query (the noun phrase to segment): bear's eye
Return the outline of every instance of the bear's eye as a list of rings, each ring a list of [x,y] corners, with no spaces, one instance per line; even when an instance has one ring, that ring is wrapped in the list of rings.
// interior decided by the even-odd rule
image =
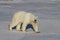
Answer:
[[[36,18],[34,21],[37,22]]]

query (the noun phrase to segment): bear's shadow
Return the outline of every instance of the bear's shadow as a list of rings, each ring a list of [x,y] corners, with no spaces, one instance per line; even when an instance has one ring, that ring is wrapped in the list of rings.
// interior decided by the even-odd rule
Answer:
[[[26,30],[30,28],[34,31],[34,29],[32,25],[33,24],[28,24],[26,28]],[[16,26],[12,28],[12,29],[16,29]],[[20,29],[22,30],[22,23]]]

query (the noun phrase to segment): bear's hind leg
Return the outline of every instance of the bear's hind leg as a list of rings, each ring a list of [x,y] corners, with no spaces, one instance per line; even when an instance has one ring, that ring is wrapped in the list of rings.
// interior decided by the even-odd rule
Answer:
[[[26,28],[27,24],[25,23],[23,23],[22,27],[22,31],[25,32],[26,32]]]
[[[12,31],[12,28],[16,26],[13,26],[9,24],[8,27],[9,30]]]
[[[21,23],[20,23],[18,24],[17,25],[16,29],[18,32],[21,31],[20,26],[21,28]]]
[[[12,31],[12,28],[16,26],[17,26],[18,22],[14,22],[14,21],[9,25],[8,26],[9,30]]]

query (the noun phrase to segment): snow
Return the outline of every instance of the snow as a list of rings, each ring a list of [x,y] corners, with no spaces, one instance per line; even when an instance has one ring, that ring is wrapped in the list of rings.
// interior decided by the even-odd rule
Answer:
[[[0,7],[0,40],[60,40],[60,1],[55,1],[51,3],[45,2],[46,1],[42,2],[31,2],[32,1],[30,0],[30,2],[27,1],[25,1],[25,3],[20,2],[22,3],[10,3],[12,4],[8,3],[7,4],[3,3],[3,5],[1,2]],[[8,30],[8,24],[10,24],[12,17],[15,12],[17,12],[18,11],[24,11],[34,13],[32,14],[38,15],[38,21],[39,31],[42,33],[35,33],[31,30],[29,28],[28,32],[24,32],[26,33],[22,32],[18,32],[15,30],[11,32]]]

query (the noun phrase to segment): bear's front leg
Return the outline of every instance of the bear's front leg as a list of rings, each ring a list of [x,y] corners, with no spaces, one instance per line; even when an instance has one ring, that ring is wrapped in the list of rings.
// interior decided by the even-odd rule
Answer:
[[[38,30],[38,26],[37,22],[33,21],[32,23],[34,30],[36,33],[40,33]]]

